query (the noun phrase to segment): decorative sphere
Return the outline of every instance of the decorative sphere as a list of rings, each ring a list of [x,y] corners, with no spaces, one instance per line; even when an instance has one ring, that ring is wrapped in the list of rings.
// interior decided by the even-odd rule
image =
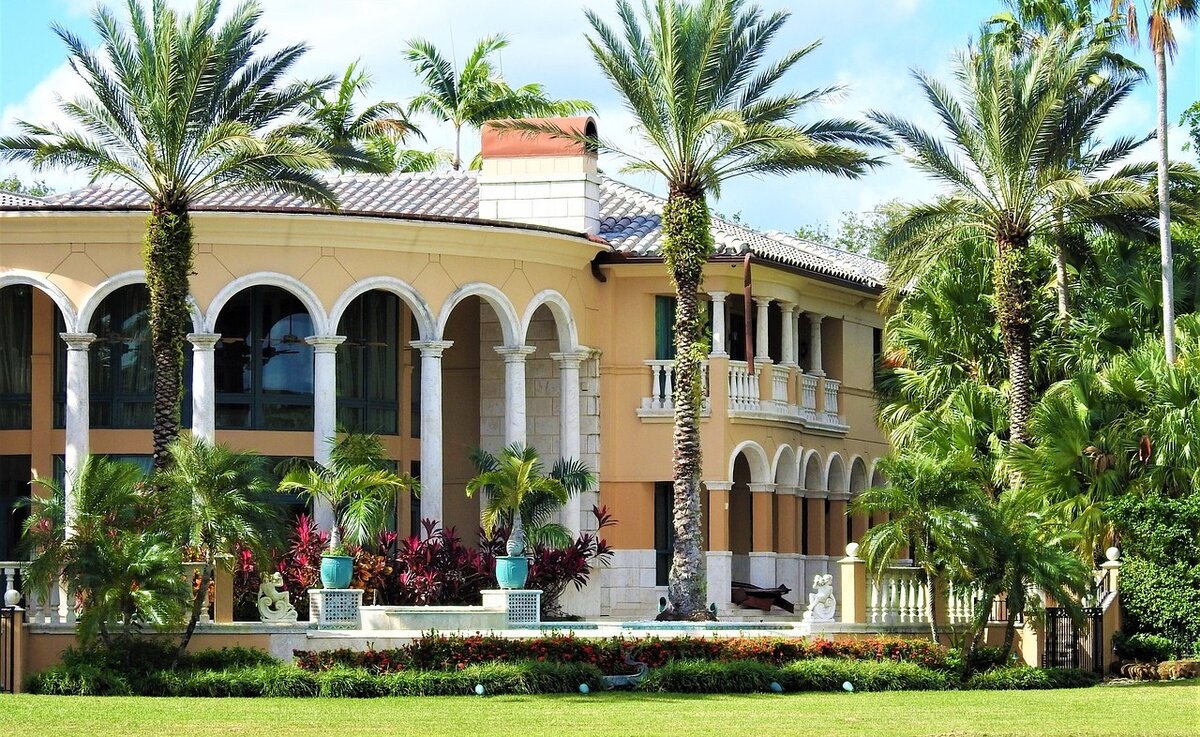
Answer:
[[[3,599],[4,606],[10,608],[15,607],[19,604],[22,595],[18,590],[10,589],[5,592]]]
[[[590,686],[586,683],[581,683],[579,686],[579,692],[585,695],[590,692]]]
[[[845,550],[847,557],[853,558],[857,557],[857,553],[860,548],[859,544],[855,542],[852,542],[847,545]]]
[[[770,685],[771,690],[776,693],[783,693],[783,687],[777,682],[773,681]]]
[[[854,688],[853,684],[849,681],[845,681],[842,685],[843,690],[847,692],[853,692]]]
[[[1119,559],[1120,555],[1120,549],[1114,546],[1115,547],[1109,547],[1105,552],[1106,559],[1109,561],[1115,562]]]
[[[484,686],[481,684],[476,684],[474,690],[476,694],[482,696],[485,692]]]

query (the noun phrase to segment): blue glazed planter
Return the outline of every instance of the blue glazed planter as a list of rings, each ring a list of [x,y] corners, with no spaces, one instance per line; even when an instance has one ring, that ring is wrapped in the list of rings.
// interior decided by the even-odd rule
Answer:
[[[529,568],[529,559],[523,556],[496,556],[496,575],[498,586],[503,589],[520,589],[524,587],[527,579]]]
[[[324,589],[346,589],[350,584],[353,572],[353,557],[347,556],[323,555],[321,559],[321,581]]]

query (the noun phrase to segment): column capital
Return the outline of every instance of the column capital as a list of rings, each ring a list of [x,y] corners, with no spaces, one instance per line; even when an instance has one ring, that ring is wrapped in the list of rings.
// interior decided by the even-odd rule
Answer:
[[[420,351],[421,355],[440,358],[445,350],[453,345],[453,341],[439,340],[420,340],[416,341],[410,341],[410,346]]]
[[[97,336],[93,333],[88,332],[82,333],[74,333],[64,332],[59,334],[61,339],[66,343],[68,351],[87,351],[91,343],[95,341]]]
[[[709,291],[707,293],[710,298],[711,302],[724,302],[729,294],[729,292],[719,291]]]
[[[828,498],[832,501],[848,501],[851,499],[851,495],[849,491],[830,491],[828,494]]]
[[[331,353],[335,352],[336,348],[346,340],[346,336],[332,335],[307,336],[304,341],[313,347],[316,353]]]
[[[820,489],[801,489],[801,495],[808,499],[826,499],[830,496],[828,491]]]
[[[782,496],[797,496],[799,492],[799,487],[792,485],[785,485],[781,484],[776,486],[776,494]]]
[[[567,352],[551,352],[549,357],[558,362],[561,368],[578,368],[581,363],[588,358],[590,351],[583,349]]]
[[[498,346],[494,347],[495,352],[503,356],[506,363],[524,362],[527,357],[536,351],[536,346],[520,345],[516,346]]]
[[[706,481],[702,483],[708,491],[731,491],[734,482],[725,481]]]
[[[794,303],[782,300],[778,300],[780,308],[784,316],[790,316],[798,307],[798,305]]]
[[[187,341],[193,345],[193,349],[197,351],[214,351],[216,343],[221,339],[221,334],[217,333],[189,333],[185,336]]]
[[[805,314],[809,321],[815,325],[819,325],[827,316],[824,314],[810,310],[806,310]]]
[[[774,493],[776,486],[774,483],[750,483],[748,486],[751,493]]]

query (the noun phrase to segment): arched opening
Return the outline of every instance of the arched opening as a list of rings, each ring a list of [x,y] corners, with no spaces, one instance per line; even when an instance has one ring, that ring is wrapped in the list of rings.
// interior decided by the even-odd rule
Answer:
[[[751,570],[750,554],[753,540],[753,502],[749,484],[754,481],[750,465],[745,453],[738,453],[733,464],[732,486],[729,497],[729,542],[732,553],[732,577],[734,581],[746,582],[750,580]]]
[[[795,589],[800,585],[800,573],[796,556],[800,552],[798,536],[800,527],[797,495],[799,480],[799,467],[794,448],[783,444],[776,453],[774,481],[776,485],[776,492],[772,495],[775,549],[779,556],[776,561],[776,583],[781,583]]]
[[[526,445],[536,449],[547,466],[562,456],[562,444],[560,415],[561,405],[561,381],[559,364],[551,355],[565,350],[560,342],[558,327],[555,316],[549,307],[543,304],[534,311],[527,326],[525,344],[537,349],[526,358],[526,400],[527,434]]]
[[[867,470],[865,462],[860,458],[855,458],[851,467],[849,486],[851,500],[855,499],[866,488],[867,480]],[[847,529],[848,540],[852,542],[860,542],[869,525],[869,518],[867,513],[850,513],[847,518],[848,531]]]
[[[844,463],[840,455],[833,452],[829,458],[826,476],[826,488],[829,494],[825,502],[826,536],[826,555],[836,559],[842,557],[847,543],[848,522],[846,514],[846,493],[848,489],[847,476]]]
[[[803,512],[801,519],[801,555],[823,555],[825,547],[824,524],[825,501],[823,493],[824,489],[824,479],[820,456],[815,451],[808,454],[804,464],[802,481],[805,497],[801,505]]]
[[[313,427],[313,348],[304,339],[314,334],[312,318],[302,301],[295,295],[281,287],[259,285],[240,290],[222,306],[215,322],[215,330],[221,337],[216,346],[214,358],[215,416],[217,429],[271,430],[311,432]]]

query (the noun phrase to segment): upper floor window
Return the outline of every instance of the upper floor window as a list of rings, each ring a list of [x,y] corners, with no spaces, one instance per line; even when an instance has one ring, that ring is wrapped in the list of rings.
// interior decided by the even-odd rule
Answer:
[[[312,334],[311,319],[301,301],[289,292],[278,287],[256,286],[239,292],[222,309],[216,324],[216,332],[222,336],[215,349],[216,425],[224,429],[255,429],[311,431],[313,423],[313,349],[304,339]]]
[[[0,288],[0,429],[27,429],[31,425],[33,296],[31,287],[23,285]]]

